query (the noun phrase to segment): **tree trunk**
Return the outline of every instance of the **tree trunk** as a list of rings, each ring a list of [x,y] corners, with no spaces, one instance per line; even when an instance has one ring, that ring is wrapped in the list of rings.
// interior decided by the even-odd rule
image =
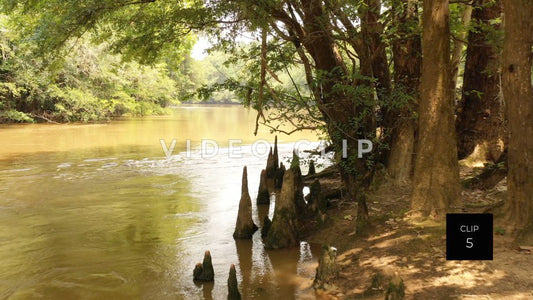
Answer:
[[[372,104],[364,100],[373,95],[359,93],[356,99],[350,94],[335,87],[340,83],[355,86],[367,83],[365,81],[358,82],[348,77],[345,65],[332,37],[328,18],[320,0],[302,1],[302,8],[305,16],[303,22],[308,35],[303,44],[315,62],[315,68],[321,76],[320,81],[316,83],[320,86],[320,92],[319,107],[324,117],[329,135],[333,144],[342,179],[347,191],[347,199],[358,202],[359,212],[357,219],[357,224],[364,224],[368,216],[365,197],[361,192],[370,182],[372,173],[368,157],[364,160],[357,157],[357,139],[372,139],[375,135],[374,113]],[[346,157],[343,157],[343,145],[346,145]]]
[[[493,162],[498,160],[503,151],[504,119],[503,106],[500,95],[499,52],[497,42],[489,40],[501,27],[493,21],[501,16],[502,9],[500,1],[486,0],[474,0],[474,9],[472,15],[473,27],[469,34],[462,97],[457,110],[456,130],[458,137],[458,156],[460,160],[472,154],[477,145],[485,142],[487,150],[486,158]]]
[[[363,80],[363,83],[374,88],[377,96],[379,110],[377,112],[375,117],[377,125],[381,130],[381,142],[386,145],[390,146],[396,133],[394,129],[397,125],[397,120],[399,112],[391,102],[391,84],[390,73],[386,50],[387,44],[385,44],[382,37],[383,31],[383,26],[380,21],[381,0],[364,0],[364,5],[359,6],[359,14],[361,21],[361,45],[359,53],[360,74],[366,78],[372,78],[373,82]],[[379,147],[379,154],[376,160],[384,164],[388,164],[390,153],[390,147]],[[372,93],[367,97],[376,98]]]
[[[505,21],[504,25],[505,33],[502,60],[502,82],[504,98],[507,105],[509,132],[508,157],[508,199],[504,209],[509,228],[513,234],[525,233],[531,236],[533,221],[533,93],[531,83],[533,32],[533,2],[529,0],[504,0]]]
[[[364,0],[365,5],[361,5],[359,12],[361,19],[361,36],[364,49],[363,50],[364,57],[360,58],[361,70],[361,74],[376,79],[375,84],[376,93],[380,101],[386,101],[391,89],[390,74],[386,52],[386,46],[381,37],[383,30],[383,26],[380,22],[380,18],[381,0]]]
[[[420,76],[421,54],[421,44],[420,37],[416,32],[419,23],[417,12],[418,8],[417,1],[413,0],[395,0],[393,3],[395,12],[398,12],[395,22],[398,27],[398,34],[399,38],[393,42],[394,78],[394,94],[398,99],[394,101],[401,101],[402,105],[397,112],[395,125],[392,129],[392,134],[390,142],[390,152],[387,165],[388,173],[396,184],[405,184],[409,182],[411,178],[413,166],[416,125],[414,114],[418,100],[418,92]]]
[[[449,13],[448,0],[424,0],[423,14],[422,67],[420,90],[419,117],[419,140],[416,154],[412,203],[413,212],[422,216],[429,216],[440,219],[450,207],[457,205],[460,194],[459,174],[455,132],[454,128],[453,93],[450,62],[449,23]]]
[[[462,26],[465,28],[458,35],[457,40],[454,40],[454,46],[452,54],[451,66],[452,70],[452,75],[453,87],[456,88],[457,86],[457,81],[459,72],[459,68],[463,51],[463,49],[465,42],[464,42],[467,37],[468,29],[471,20],[472,14],[472,10],[473,5],[469,4],[465,4],[464,7],[463,14],[461,20]],[[455,98],[455,91],[454,96]]]

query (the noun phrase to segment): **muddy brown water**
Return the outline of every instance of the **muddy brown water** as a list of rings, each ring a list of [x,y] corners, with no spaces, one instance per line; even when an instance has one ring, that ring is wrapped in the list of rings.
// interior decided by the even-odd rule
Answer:
[[[238,106],[187,106],[176,108],[171,116],[119,120],[104,124],[68,125],[0,125],[0,299],[225,299],[227,294],[226,284],[230,263],[237,266],[238,278],[243,299],[315,299],[310,283],[314,276],[318,246],[302,242],[299,248],[275,251],[265,251],[258,231],[251,240],[235,242],[232,237],[239,201],[242,166],[247,165],[255,220],[258,225],[266,213],[272,215],[273,206],[256,208],[255,201],[260,171],[266,160],[252,154],[251,144],[258,139],[274,140],[267,128],[262,128],[257,137],[253,136],[255,113]],[[215,283],[198,285],[192,282],[192,271],[196,263],[201,261],[205,250],[211,250],[215,272]],[[302,139],[317,141],[315,133],[300,133],[289,136],[280,136],[280,154],[289,158],[294,142]],[[201,139],[213,139],[219,143],[219,153],[211,158],[202,158],[198,150]],[[231,158],[228,154],[228,139],[242,139],[242,158]],[[164,139],[169,147],[172,138],[177,141],[172,157],[166,159],[159,140]],[[186,139],[191,139],[192,154],[186,155]],[[266,146],[258,143],[257,152],[264,152]]]

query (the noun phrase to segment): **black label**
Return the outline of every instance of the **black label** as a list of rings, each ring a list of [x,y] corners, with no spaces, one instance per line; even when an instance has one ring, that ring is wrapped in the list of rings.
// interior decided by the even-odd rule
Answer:
[[[447,260],[493,260],[493,214],[447,214],[446,219],[446,256]]]

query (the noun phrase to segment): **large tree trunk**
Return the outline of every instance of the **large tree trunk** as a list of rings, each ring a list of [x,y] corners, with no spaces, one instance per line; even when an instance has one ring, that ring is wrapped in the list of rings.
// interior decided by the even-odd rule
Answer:
[[[305,16],[303,22],[308,37],[303,40],[303,44],[315,62],[315,68],[321,76],[319,83],[320,89],[319,107],[323,115],[336,155],[336,159],[340,169],[341,176],[346,187],[347,198],[358,203],[359,211],[357,218],[358,225],[366,222],[368,215],[365,197],[362,191],[370,182],[372,173],[368,158],[359,159],[357,155],[357,139],[372,139],[375,134],[375,126],[373,122],[373,107],[368,107],[368,101],[363,101],[372,95],[359,94],[357,99],[354,99],[354,95],[335,88],[339,83],[356,86],[366,82],[355,82],[347,77],[347,71],[341,56],[338,52],[331,34],[329,19],[320,0],[307,0],[302,2],[302,8]],[[342,157],[343,152],[343,145],[347,145],[346,150],[347,157]]]
[[[421,54],[421,43],[420,36],[415,32],[418,28],[417,0],[395,0],[393,10],[397,12],[395,22],[398,27],[398,38],[393,43],[394,79],[395,84],[394,89],[394,93],[398,98],[396,101],[402,100],[402,105],[396,114],[395,126],[393,126],[390,142],[390,152],[387,165],[388,173],[396,184],[405,184],[409,182],[411,178],[413,166],[416,125],[414,114],[418,100],[418,92],[420,76]]]
[[[476,146],[484,143],[487,150],[486,159],[495,163],[503,151],[504,119],[503,106],[500,95],[499,53],[496,41],[489,39],[501,27],[494,20],[501,17],[501,1],[485,0],[475,0],[472,15],[473,28],[469,33],[464,78],[462,98],[459,104],[457,112],[456,129],[458,137],[458,156],[460,160],[472,154]]]
[[[420,90],[419,117],[419,140],[416,154],[412,203],[413,213],[438,218],[443,216],[450,206],[455,206],[460,195],[459,175],[455,132],[454,127],[453,92],[450,63],[449,22],[449,13],[448,0],[424,0],[423,14],[422,67]]]
[[[372,155],[368,155],[362,159],[358,157],[358,139],[368,139],[375,140],[376,135],[375,116],[375,101],[369,101],[373,96],[372,86],[368,80],[358,80],[353,78],[337,48],[330,19],[332,11],[327,9],[335,9],[330,1],[314,0],[286,1],[284,5],[266,5],[268,13],[278,21],[283,23],[286,27],[288,35],[276,30],[285,40],[293,42],[304,67],[307,81],[324,121],[336,155],[336,159],[347,193],[344,198],[358,202],[359,212],[357,219],[357,224],[364,224],[368,215],[363,191],[371,182],[373,165],[375,160]],[[343,24],[353,29],[349,18],[341,12],[337,11],[342,17]],[[384,61],[375,61],[376,68],[383,71]],[[314,63],[313,65],[308,57],[307,52]],[[379,4],[379,0],[370,0],[374,2]],[[353,44],[354,48],[360,47]]]
[[[361,19],[361,37],[363,49],[360,59],[361,70],[361,74],[376,79],[375,84],[376,93],[380,101],[386,101],[391,89],[390,74],[386,52],[386,45],[383,41],[381,36],[383,32],[383,26],[380,22],[380,18],[381,0],[364,0],[365,5],[361,5],[359,12]]]
[[[457,81],[459,73],[459,68],[463,52],[463,49],[467,35],[472,15],[472,5],[468,3],[464,5],[463,16],[462,14],[461,22],[464,30],[459,32],[458,35],[457,40],[454,40],[454,47],[452,53],[451,63],[452,73],[452,84],[456,89],[457,85]]]
[[[503,94],[507,105],[509,133],[508,156],[508,198],[505,208],[508,225],[513,233],[527,233],[530,237],[533,224],[533,93],[531,83],[533,33],[533,0],[504,0],[505,21],[504,25],[505,33],[502,61],[503,74],[502,78]]]
[[[377,98],[379,105],[379,110],[374,118],[376,119],[377,126],[381,128],[381,139],[384,144],[390,145],[393,137],[393,132],[399,111],[391,104],[391,86],[390,73],[386,51],[386,45],[382,39],[383,27],[380,21],[381,0],[364,0],[364,5],[359,6],[359,14],[361,21],[361,46],[358,53],[360,66],[360,74],[366,78],[370,78],[375,79],[371,82],[365,81],[364,84],[371,86],[375,89]],[[389,158],[390,152],[388,147],[380,147],[380,152],[377,160],[386,164]],[[368,97],[374,98],[374,95],[368,95]]]
[[[393,130],[398,112],[390,104],[391,85],[390,74],[386,52],[386,46],[381,36],[383,32],[383,26],[380,22],[380,18],[381,0],[364,0],[364,4],[359,6],[359,14],[361,21],[361,48],[359,52],[360,74],[367,78],[372,78],[373,82],[365,82],[363,83],[374,87],[379,105],[379,110],[374,118],[376,119],[377,126],[381,128],[381,139],[384,144],[390,145],[392,138]],[[388,147],[380,147],[380,152],[377,160],[386,164],[389,158],[390,152]],[[368,97],[374,98],[374,95],[368,95]]]

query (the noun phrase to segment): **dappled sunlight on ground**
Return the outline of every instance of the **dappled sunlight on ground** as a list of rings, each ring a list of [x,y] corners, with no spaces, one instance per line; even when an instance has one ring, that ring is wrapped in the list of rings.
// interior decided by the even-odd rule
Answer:
[[[406,216],[409,197],[404,196],[410,191],[386,186],[374,192],[369,200],[376,209],[371,209],[370,218],[371,227],[359,236],[342,234],[351,231],[345,227],[353,228],[354,223],[338,222],[316,234],[316,238],[331,244],[339,249],[338,263],[340,267],[340,274],[334,286],[329,292],[333,299],[383,299],[384,292],[392,275],[397,274],[402,278],[406,287],[406,299],[533,299],[533,257],[527,252],[521,252],[509,247],[509,236],[494,235],[494,261],[446,261],[446,252],[445,228],[443,224],[433,221],[420,221]],[[332,218],[340,218],[345,215],[354,213],[355,207],[337,209]],[[385,278],[382,282],[375,278]]]
[[[459,261],[448,261],[441,267],[436,267],[434,271],[446,273],[446,275],[434,279],[433,281],[435,286],[446,285],[459,285],[466,288],[470,288],[481,285],[490,286],[494,284],[494,281],[501,279],[505,276],[505,272],[498,270],[490,270],[483,262],[473,261],[457,262]]]
[[[401,243],[406,242],[412,240],[416,238],[416,236],[412,235],[405,235],[398,237],[384,240],[372,246],[371,248],[384,248],[393,247]]]

